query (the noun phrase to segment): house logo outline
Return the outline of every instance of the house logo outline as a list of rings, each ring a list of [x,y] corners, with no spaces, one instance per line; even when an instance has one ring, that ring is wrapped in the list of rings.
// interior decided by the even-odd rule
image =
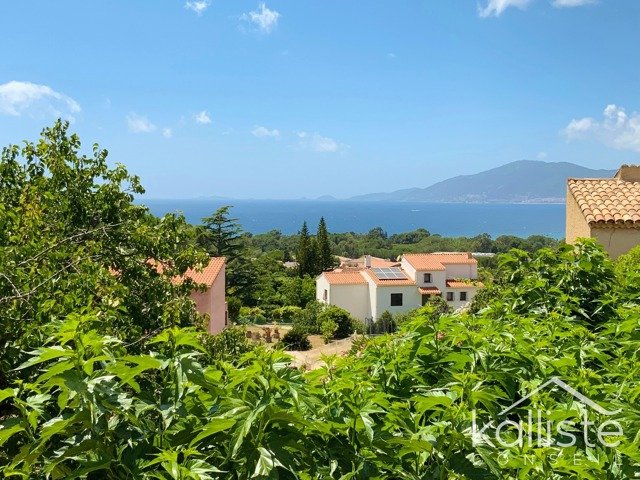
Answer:
[[[611,411],[606,409],[584,395],[556,376],[554,376],[530,392],[526,395],[500,412],[499,411],[498,418],[503,416],[530,398],[537,393],[552,385],[556,386],[561,388],[585,405],[605,416],[612,416],[620,413],[622,409]],[[472,423],[472,434],[474,445],[479,438],[493,447],[495,446],[485,433],[486,430],[494,427],[494,419],[486,424],[479,430],[476,429],[475,423],[476,413],[474,408]]]
[[[613,411],[609,411],[576,390],[558,377],[553,377],[530,392],[519,400],[500,412],[498,415],[500,416],[504,415],[537,393],[543,390],[549,385],[554,384],[564,390],[582,403],[588,406],[599,413],[608,416],[616,415],[622,411],[621,409]]]

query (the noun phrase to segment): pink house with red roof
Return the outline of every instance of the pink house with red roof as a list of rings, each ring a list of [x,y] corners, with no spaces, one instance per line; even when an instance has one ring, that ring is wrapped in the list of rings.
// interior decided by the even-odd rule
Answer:
[[[404,254],[398,262],[375,260],[365,257],[362,266],[343,264],[343,268],[321,274],[316,280],[316,297],[318,301],[343,308],[361,320],[377,320],[385,310],[393,314],[409,311],[421,307],[432,296],[442,296],[451,307],[455,309],[466,306],[483,286],[477,279],[477,261],[471,253],[447,252],[448,253]]]
[[[225,259],[222,257],[212,257],[207,265],[200,269],[188,269],[181,278],[188,278],[196,283],[206,287],[205,291],[192,291],[191,296],[195,303],[197,311],[202,314],[207,314],[209,318],[209,322],[208,329],[209,333],[214,334],[221,332],[228,324],[228,317],[226,300],[225,295]]]

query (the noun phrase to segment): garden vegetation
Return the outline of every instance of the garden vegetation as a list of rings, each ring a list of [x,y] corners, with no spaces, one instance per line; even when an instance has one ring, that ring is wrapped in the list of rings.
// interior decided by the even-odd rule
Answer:
[[[242,330],[231,329],[216,338],[203,334],[186,285],[173,285],[170,278],[205,260],[197,231],[177,215],[156,219],[132,201],[143,188],[123,167],[108,168],[105,151],[95,147],[93,157],[79,156],[80,141],[61,122],[44,131],[39,143],[4,149],[0,170],[0,327],[2,347],[0,355],[0,475],[10,478],[169,479],[526,479],[628,479],[640,476],[640,304],[640,248],[613,263],[599,245],[587,240],[575,246],[556,245],[533,252],[514,250],[502,257],[491,284],[468,311],[454,314],[435,303],[403,317],[386,319],[398,332],[357,341],[350,355],[326,358],[326,366],[307,373],[293,367],[287,354],[277,349],[243,348]],[[541,427],[526,423],[531,407],[565,421],[578,441],[569,447],[554,441],[531,444],[519,440],[515,427],[502,432],[508,443],[478,434],[475,423],[501,422],[501,412],[511,407],[507,418],[537,436]],[[301,318],[309,328],[339,336],[343,312],[309,308]],[[519,402],[551,378],[559,378],[600,406],[592,410],[565,389],[546,388]],[[622,431],[608,438],[615,448],[596,441],[599,425],[616,420]],[[150,265],[149,258],[166,265],[166,273]],[[591,424],[581,426],[586,413]]]

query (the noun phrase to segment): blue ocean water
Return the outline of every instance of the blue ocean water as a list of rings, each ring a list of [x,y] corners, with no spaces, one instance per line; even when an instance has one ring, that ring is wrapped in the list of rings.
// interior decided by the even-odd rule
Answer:
[[[444,236],[474,236],[485,232],[494,237],[509,234],[523,237],[538,234],[559,238],[564,238],[565,206],[561,204],[463,204],[396,202],[317,201],[305,200],[148,200],[141,200],[153,213],[160,216],[170,212],[182,212],[189,222],[196,224],[223,205],[232,205],[232,215],[239,220],[245,230],[255,234],[277,229],[286,234],[296,233],[304,220],[312,232],[323,215],[331,232],[351,232],[364,233],[379,225],[389,234],[411,231],[421,227]]]

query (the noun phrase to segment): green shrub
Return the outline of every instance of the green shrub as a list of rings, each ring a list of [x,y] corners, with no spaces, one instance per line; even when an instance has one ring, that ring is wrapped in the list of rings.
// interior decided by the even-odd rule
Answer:
[[[319,316],[326,306],[318,301],[313,301],[308,303],[302,313],[302,315],[294,319],[294,328],[305,332],[308,334],[316,335],[321,334],[321,321],[319,320]]]
[[[229,320],[232,322],[237,322],[239,319],[242,306],[241,300],[236,297],[229,296],[226,300],[227,302],[227,308]]]
[[[361,355],[368,344],[369,344],[370,338],[363,335],[355,337],[352,343],[351,347],[349,351],[349,355]]]
[[[334,320],[330,319],[324,321],[321,326],[322,337],[323,337],[325,343],[329,343],[333,339],[338,328],[338,324]]]
[[[284,306],[274,310],[272,314],[272,319],[280,323],[294,323],[296,319],[300,318],[303,314],[303,309],[299,307],[295,306]]]
[[[533,311],[544,312],[553,312],[585,322],[594,327],[608,319],[616,317],[615,304],[615,291],[616,280],[613,264],[601,245],[591,239],[581,239],[574,245],[561,245],[554,249],[542,249],[532,255],[521,250],[512,250],[500,257],[500,272],[493,285],[485,295],[490,298],[489,309],[493,317],[500,318],[513,314],[526,315]]]
[[[267,318],[266,318],[264,310],[258,307],[241,307],[239,314],[239,323],[244,325],[251,324],[255,324],[262,325],[267,323]]]
[[[365,333],[365,326],[364,322],[358,319],[352,317],[352,328],[353,332],[357,334],[362,335]]]
[[[406,323],[414,320],[419,313],[420,309],[416,309],[405,312],[399,312],[394,315],[394,319],[398,328],[402,327]]]
[[[354,331],[354,320],[350,313],[343,309],[333,305],[329,305],[320,312],[317,317],[317,322],[321,325],[328,321],[333,321],[337,326],[334,334],[334,338],[339,339],[345,338],[351,335]]]
[[[203,334],[200,339],[210,360],[210,361],[219,360],[227,361],[233,363],[237,362],[242,355],[252,350],[254,347],[248,340],[246,335],[247,331],[244,327],[237,326],[233,326],[224,329],[223,331],[215,335]]]
[[[392,333],[397,330],[397,325],[392,314],[388,311],[384,311],[376,321],[372,323],[371,328],[372,331],[369,333],[379,334]]]
[[[615,263],[615,271],[618,289],[623,296],[625,300],[629,300],[633,301],[640,298],[640,244],[625,254],[620,256]]]
[[[283,345],[285,350],[292,351],[303,351],[310,350],[312,346],[307,333],[298,329],[294,328],[290,330],[283,336],[281,341]]]

